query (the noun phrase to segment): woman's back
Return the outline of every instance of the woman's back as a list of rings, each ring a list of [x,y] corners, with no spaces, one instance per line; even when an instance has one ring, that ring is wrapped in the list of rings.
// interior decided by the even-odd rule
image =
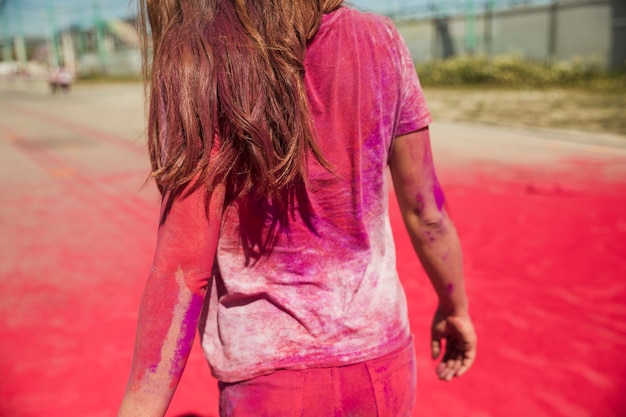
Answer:
[[[409,337],[405,297],[395,269],[395,254],[387,210],[388,188],[386,170],[393,137],[426,127],[430,120],[410,57],[390,20],[343,7],[324,17],[321,28],[308,45],[305,63],[305,84],[318,147],[333,168],[330,172],[313,158],[309,158],[305,199],[296,199],[294,216],[266,256],[255,256],[255,242],[262,242],[261,219],[266,218],[265,232],[275,217],[266,203],[247,206],[242,216],[242,205],[233,205],[226,211],[218,248],[216,275],[211,289],[203,345],[216,377],[229,382],[243,380],[283,368],[298,368],[313,366],[337,366],[382,356],[403,346]],[[242,246],[242,240],[252,244]]]

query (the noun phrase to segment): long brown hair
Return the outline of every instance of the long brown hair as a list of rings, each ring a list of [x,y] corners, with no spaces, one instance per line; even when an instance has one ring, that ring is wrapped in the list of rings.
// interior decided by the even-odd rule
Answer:
[[[217,183],[226,183],[230,202],[250,195],[278,202],[306,180],[306,157],[310,152],[323,166],[330,167],[315,145],[313,127],[306,100],[304,81],[304,59],[307,43],[319,29],[323,15],[338,8],[344,0],[139,0],[139,24],[143,42],[144,73],[149,93],[148,140],[153,176],[161,193],[169,192],[174,199],[191,183],[191,189],[206,185],[209,193]],[[150,49],[153,57],[150,64]]]

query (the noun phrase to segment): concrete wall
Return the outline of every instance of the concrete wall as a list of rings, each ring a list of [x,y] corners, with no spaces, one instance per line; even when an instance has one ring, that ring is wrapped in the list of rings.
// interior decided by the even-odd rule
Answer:
[[[474,24],[475,50],[470,52],[467,47],[466,18],[462,15],[410,21],[401,21],[397,23],[398,29],[407,42],[415,60],[419,62],[471,53],[490,55],[517,53],[531,59],[540,61],[561,60],[570,60],[580,57],[597,59],[604,67],[615,66],[626,59],[626,9],[624,0],[588,0],[575,3],[569,3],[501,10],[496,10],[489,13],[481,11],[476,14]],[[616,16],[620,9],[623,16]]]
[[[414,21],[409,24],[397,24],[400,32],[408,46],[414,60],[421,61],[429,59],[433,54],[434,43],[437,41],[436,34],[432,27],[434,23],[428,20],[422,20],[418,21]]]
[[[609,65],[611,60],[611,44],[612,40],[611,25],[611,6],[609,2],[597,3],[589,2],[577,7],[564,7],[557,13],[556,36],[556,58],[568,60],[575,56],[597,56],[605,65]]]
[[[611,54],[612,58],[611,63],[614,68],[626,68],[626,1],[622,0],[612,0],[613,9],[612,22],[611,28],[612,32],[612,50]]]
[[[520,53],[529,59],[538,60],[545,60],[549,58],[550,18],[549,8],[533,9],[523,10],[513,10],[508,12],[494,13],[492,24],[493,37],[492,40],[492,54]]]

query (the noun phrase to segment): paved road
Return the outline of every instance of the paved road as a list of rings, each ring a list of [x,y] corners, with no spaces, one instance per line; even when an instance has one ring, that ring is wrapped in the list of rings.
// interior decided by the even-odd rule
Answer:
[[[393,200],[392,218],[398,251],[398,266],[409,299],[412,324],[417,343],[420,386],[415,416],[521,417],[526,416],[624,416],[623,390],[626,386],[626,363],[620,359],[626,347],[626,139],[616,136],[446,123],[432,125],[434,151],[451,212],[463,241],[472,306],[482,344],[476,368],[463,379],[446,385],[435,380],[427,349],[428,318],[435,302],[404,232]],[[111,416],[121,396],[129,364],[138,301],[154,247],[158,197],[151,185],[142,187],[149,170],[143,139],[143,113],[141,88],[135,84],[76,88],[68,95],[51,96],[42,85],[2,86],[0,90],[0,362],[0,416]],[[178,416],[191,412],[203,416],[217,416],[216,389],[197,346],[169,415]]]

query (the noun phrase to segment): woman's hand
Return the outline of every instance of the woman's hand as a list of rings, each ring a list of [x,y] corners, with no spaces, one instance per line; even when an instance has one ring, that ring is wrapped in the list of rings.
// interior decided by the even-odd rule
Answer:
[[[431,330],[431,336],[432,344],[431,348],[432,358],[435,360],[440,357],[442,349],[442,341],[445,340],[444,348],[444,352],[441,363],[437,367],[436,372],[441,380],[448,381],[455,377],[459,377],[469,370],[476,358],[477,339],[473,324],[469,314],[466,313],[458,315],[447,315],[438,307],[434,317]]]

